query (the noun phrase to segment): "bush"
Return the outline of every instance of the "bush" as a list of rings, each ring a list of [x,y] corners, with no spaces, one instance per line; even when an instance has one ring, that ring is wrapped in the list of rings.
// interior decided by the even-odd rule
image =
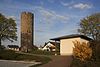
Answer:
[[[1,45],[0,46],[0,51],[5,49],[5,46]]]
[[[75,52],[74,52],[75,54],[74,55],[72,63],[71,63],[70,67],[100,67],[100,41],[92,41],[92,42],[90,42],[90,47],[89,47],[89,45],[88,45],[87,49],[84,48],[85,49],[87,54],[85,54],[85,51],[83,50],[83,46],[80,46],[79,48],[77,47],[77,49],[74,48]],[[78,56],[78,57],[77,57],[77,52],[80,53],[80,47],[82,48],[81,51],[82,51],[82,53],[83,53],[86,55],[90,54],[89,57],[87,57],[87,59],[85,59],[86,61],[83,62],[82,60],[79,59],[79,58],[82,58]],[[75,46],[78,46],[78,44],[81,44],[77,42],[74,42],[74,44]],[[87,51],[90,51],[90,52],[87,53]],[[91,56],[91,52],[92,52],[92,56]],[[90,60],[87,60],[87,59],[90,59]],[[92,57],[90,58],[90,57]],[[91,47],[91,48],[90,48]],[[83,51],[82,50],[83,50]],[[92,51],[91,51],[92,50]],[[84,51],[84,52],[83,52]],[[76,53],[75,53],[76,52]],[[79,54],[80,55],[80,54]],[[78,59],[77,58],[78,58]]]
[[[73,54],[74,58],[78,59],[82,61],[84,61],[90,59],[92,55],[92,50],[89,46],[91,45],[88,43],[83,42],[81,43],[77,41],[76,41],[74,42],[73,42],[75,47],[73,49]]]
[[[1,51],[0,52],[0,59],[11,60],[17,59],[15,58],[19,55],[17,54],[13,51],[9,50],[3,50]]]
[[[74,58],[70,66],[71,67],[100,67],[100,62],[94,61],[88,61],[82,62],[81,60],[77,59]]]

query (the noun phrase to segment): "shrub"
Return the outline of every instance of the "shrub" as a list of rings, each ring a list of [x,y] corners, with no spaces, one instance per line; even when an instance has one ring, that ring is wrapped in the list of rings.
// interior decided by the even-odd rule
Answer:
[[[73,42],[75,47],[73,49],[73,54],[74,58],[78,59],[82,61],[84,61],[90,59],[92,55],[92,50],[89,46],[91,45],[88,43],[83,42],[81,43],[77,41],[75,41]]]
[[[74,58],[70,66],[71,67],[100,67],[100,62],[94,61],[88,61],[82,62],[81,60],[77,59]]]
[[[15,58],[19,55],[17,54],[13,51],[9,50],[3,50],[1,51],[0,52],[0,59],[11,60],[17,59]]]
[[[4,45],[0,45],[0,50],[4,50],[5,48],[5,46]]]
[[[83,61],[80,60],[80,59],[77,59],[77,57],[74,55],[74,57],[73,60],[70,66],[70,67],[100,67],[100,41],[92,41],[90,42],[90,47],[89,47],[89,45],[87,45],[90,50],[90,55],[92,53],[91,59],[90,60],[87,60],[83,62]],[[78,46],[76,43],[78,42],[74,42],[74,44],[76,44],[75,46]],[[78,52],[80,52],[80,51],[78,51],[79,49],[77,49]],[[89,51],[88,49],[85,50]],[[77,43],[80,44],[80,43]],[[84,49],[82,48],[83,46],[81,48]],[[90,57],[88,58],[89,59]],[[77,48],[78,48],[78,47]],[[80,48],[80,47],[79,47]],[[91,48],[90,48],[91,47]],[[75,48],[74,48],[75,49]],[[79,58],[79,57],[78,57]]]

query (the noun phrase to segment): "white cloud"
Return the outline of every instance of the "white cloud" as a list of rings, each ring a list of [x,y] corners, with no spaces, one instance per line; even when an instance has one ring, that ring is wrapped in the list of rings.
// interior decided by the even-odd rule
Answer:
[[[52,22],[58,21],[58,20],[62,22],[67,22],[69,20],[69,16],[62,15],[58,14],[54,11],[46,9],[42,7],[37,7],[34,9],[38,9],[37,10],[40,14],[42,18],[41,20],[43,20],[43,21],[51,23]]]
[[[68,6],[70,4],[68,3],[61,2],[62,5],[64,6]]]
[[[70,17],[61,15],[57,15],[55,16],[64,21],[65,20],[66,21],[70,19],[68,18]]]
[[[46,9],[42,9],[41,11],[40,9],[40,13],[44,18],[48,19],[52,19],[54,15],[54,12],[45,10]]]
[[[82,9],[87,9],[92,8],[92,6],[88,4],[84,3],[77,3],[79,4],[75,4],[71,7],[75,8]]]
[[[61,5],[65,6],[69,6],[73,4],[75,3],[73,1],[69,2],[65,3],[67,2],[62,2],[61,0]]]
[[[13,18],[15,21],[16,17],[14,16],[6,16],[9,20],[9,18]]]
[[[92,5],[91,4],[83,3],[75,3],[74,1],[68,2],[62,2],[61,0],[61,5],[63,5],[65,7],[71,8],[75,8],[83,10],[84,9],[88,9],[92,8]]]

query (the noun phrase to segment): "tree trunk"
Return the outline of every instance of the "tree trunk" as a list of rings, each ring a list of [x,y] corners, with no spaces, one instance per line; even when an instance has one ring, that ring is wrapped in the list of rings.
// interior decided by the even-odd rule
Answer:
[[[0,40],[0,47],[1,45],[1,38]]]

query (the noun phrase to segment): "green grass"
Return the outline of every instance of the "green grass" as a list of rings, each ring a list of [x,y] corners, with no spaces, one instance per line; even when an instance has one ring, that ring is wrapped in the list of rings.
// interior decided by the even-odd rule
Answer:
[[[46,51],[38,50],[34,50],[30,52],[29,53],[41,55],[55,55],[55,53],[57,53],[58,56],[60,53],[60,52],[54,52]]]
[[[16,60],[21,61],[19,60],[24,61],[31,61],[42,62],[40,63],[44,64],[50,61],[51,60],[50,57],[45,56],[41,56],[37,55],[39,56],[26,54],[18,53],[17,53],[13,51],[7,50],[3,50],[1,51],[0,52],[0,59],[7,60]]]

